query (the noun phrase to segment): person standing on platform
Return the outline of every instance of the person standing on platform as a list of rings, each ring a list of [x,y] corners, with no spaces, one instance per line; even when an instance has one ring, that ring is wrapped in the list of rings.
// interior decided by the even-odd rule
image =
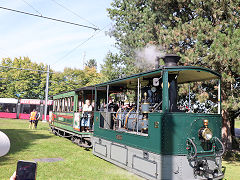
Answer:
[[[30,121],[29,128],[35,129],[34,128],[36,117],[36,115],[37,113],[35,109],[33,109],[33,110],[30,114],[30,118],[29,123]]]
[[[92,107],[90,102],[91,101],[87,99],[86,102],[83,107],[83,117],[81,122],[82,132],[84,132],[85,131],[85,127],[86,128],[86,132],[89,132],[90,124],[91,115],[92,111]]]

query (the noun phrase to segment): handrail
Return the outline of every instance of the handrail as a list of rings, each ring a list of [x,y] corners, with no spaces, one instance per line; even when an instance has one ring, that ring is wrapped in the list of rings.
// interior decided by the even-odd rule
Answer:
[[[158,104],[154,109],[152,112],[154,112],[159,108],[162,103],[162,101],[159,103]]]
[[[202,158],[203,156],[209,156],[209,155],[203,155],[207,153],[214,153],[212,155],[214,155],[214,156],[222,156],[225,153],[225,148],[222,142],[220,140],[218,137],[213,137],[212,141],[213,140],[213,143],[216,143],[217,140],[221,145],[222,146],[222,152],[219,154],[216,153],[216,151],[215,151],[215,147],[213,146],[213,149],[211,151],[204,151],[203,153],[201,150],[198,154],[197,148],[193,140],[189,138],[187,138],[186,143],[187,143],[187,146],[189,146],[190,145],[189,142],[190,142],[194,149],[194,155],[191,155],[191,152],[189,153],[189,159],[192,159],[198,156],[199,154]],[[200,154],[203,154],[202,156]],[[188,149],[188,147],[187,148]]]
[[[188,143],[189,140],[190,142],[193,146],[194,148],[194,152],[195,152],[193,156],[189,155],[191,156],[189,156],[191,160],[192,159],[196,157],[197,155],[197,148],[195,144],[192,139],[188,138],[186,142]]]
[[[221,144],[222,148],[222,150],[223,152],[217,156],[222,156],[225,152],[225,148],[223,144],[219,138],[218,137],[214,137],[214,139],[215,139]]]
[[[128,113],[126,116],[125,121],[124,127],[125,129],[128,121],[129,114],[132,113],[130,112],[136,108],[133,107]]]

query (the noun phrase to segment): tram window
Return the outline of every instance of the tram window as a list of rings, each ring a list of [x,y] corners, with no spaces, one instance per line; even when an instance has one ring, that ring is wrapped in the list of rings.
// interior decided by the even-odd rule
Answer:
[[[62,103],[62,100],[60,98],[58,101],[58,112],[61,112],[62,108],[62,104],[61,106]]]
[[[207,81],[197,82],[192,82],[178,85],[178,98],[177,105],[178,109],[182,112],[197,113],[217,113],[218,111],[218,80],[211,80]]]
[[[73,100],[72,102],[73,98],[72,96],[70,97],[69,98],[69,111],[72,112],[73,110]]]
[[[63,98],[54,100],[53,103],[53,111],[60,112],[73,112],[74,106],[74,100],[72,99],[75,99],[71,96],[72,97]]]
[[[78,112],[82,112],[83,106],[83,100],[82,96],[79,95],[78,98],[77,110]]]
[[[56,111],[57,113],[58,109],[57,111],[58,107],[58,100],[53,101],[55,102],[55,106],[54,111]]]
[[[70,97],[68,97],[67,100],[67,112],[70,112]]]
[[[63,112],[66,112],[67,109],[66,104],[66,98],[64,98],[63,107]]]
[[[41,108],[39,106],[41,105],[29,104],[22,104],[21,106],[20,113],[29,114],[35,109],[35,110],[39,110]]]
[[[99,111],[104,111],[104,109],[106,106],[106,100],[107,102],[106,98],[107,100],[106,96],[106,92],[97,92],[97,96],[96,109]]]
[[[55,111],[55,100],[53,100],[53,111]]]
[[[69,112],[69,102],[68,98],[69,100],[68,96],[66,99],[65,97],[65,111],[68,112]]]
[[[70,112],[73,112],[74,107],[74,103],[73,99],[74,99],[72,95],[70,98]]]
[[[56,103],[56,112],[59,112],[59,100],[57,98]]]
[[[22,104],[21,109],[21,111],[19,112],[26,114],[30,114],[31,110],[30,112],[30,104]]]
[[[65,100],[66,99],[62,98],[62,112],[65,112]]]
[[[52,111],[52,107],[54,106],[50,105],[47,107],[47,114],[49,114],[49,111]],[[39,110],[38,109],[38,111],[39,111]]]
[[[62,104],[61,102],[62,106],[62,110],[60,111],[65,112],[64,107],[65,107],[64,98],[62,98]]]
[[[0,112],[17,113],[16,112],[16,104],[6,103],[0,103]]]
[[[63,98],[63,112],[66,112],[66,98]]]
[[[57,100],[53,100],[53,111],[56,112],[57,104]]]
[[[56,111],[61,112],[61,99],[58,99],[58,110]]]
[[[62,112],[65,112],[65,98],[63,98],[62,101]]]
[[[161,99],[162,95],[162,88],[159,86],[153,88],[152,81],[147,80],[140,82],[139,91],[138,86],[135,79],[135,82],[131,83],[129,87],[124,87],[126,88],[115,86],[109,86],[109,93],[107,99],[107,91],[103,92],[97,92],[97,108],[100,112],[100,128],[116,130],[117,131],[123,131],[128,133],[132,133],[140,135],[148,135],[148,113],[155,112],[160,112],[162,107],[161,105],[162,103]],[[108,102],[106,102],[108,98]]]
[[[58,100],[59,106],[58,112],[61,112],[62,108],[61,102],[62,103],[61,99]]]

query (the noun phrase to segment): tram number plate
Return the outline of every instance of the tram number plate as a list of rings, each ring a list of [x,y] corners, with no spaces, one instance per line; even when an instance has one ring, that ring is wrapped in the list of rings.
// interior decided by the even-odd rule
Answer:
[[[157,128],[159,127],[159,122],[155,121],[157,122],[154,122],[154,127]]]
[[[122,135],[116,135],[116,139],[121,140],[122,140]]]

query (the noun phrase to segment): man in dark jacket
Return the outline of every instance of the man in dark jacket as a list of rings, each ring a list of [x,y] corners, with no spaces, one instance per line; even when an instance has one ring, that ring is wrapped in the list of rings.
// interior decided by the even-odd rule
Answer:
[[[37,125],[40,118],[40,112],[37,111],[36,114],[36,120],[34,121],[35,129],[37,128]]]

